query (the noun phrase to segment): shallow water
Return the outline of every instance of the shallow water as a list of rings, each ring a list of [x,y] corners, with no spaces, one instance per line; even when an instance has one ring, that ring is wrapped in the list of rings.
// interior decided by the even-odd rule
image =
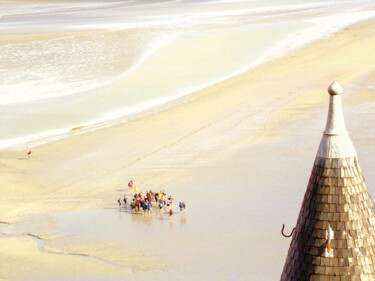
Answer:
[[[63,4],[54,1],[40,3],[36,1],[27,5],[7,5],[3,7],[0,27],[2,34],[16,34],[48,32],[54,34],[54,38],[35,39],[10,43],[2,41],[0,48],[0,149],[12,146],[22,149],[29,145],[31,140],[50,141],[50,136],[67,134],[73,127],[96,124],[116,119],[171,100],[249,69],[267,61],[283,55],[292,49],[314,40],[329,35],[348,24],[375,16],[374,5],[369,1],[287,1],[157,1],[107,1],[94,4],[88,1],[73,1]],[[62,31],[92,31],[87,34],[55,35]],[[123,84],[117,88],[112,87],[118,79],[122,79]]]

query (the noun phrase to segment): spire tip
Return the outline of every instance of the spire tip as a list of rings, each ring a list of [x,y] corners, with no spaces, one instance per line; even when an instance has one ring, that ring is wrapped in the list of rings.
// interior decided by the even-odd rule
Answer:
[[[343,93],[343,89],[341,85],[337,82],[335,81],[329,86],[328,91],[330,95],[341,95]]]

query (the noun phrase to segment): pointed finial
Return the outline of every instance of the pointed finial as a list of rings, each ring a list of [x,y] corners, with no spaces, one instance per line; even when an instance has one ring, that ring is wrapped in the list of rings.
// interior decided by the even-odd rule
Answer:
[[[331,95],[341,95],[343,93],[343,89],[341,85],[338,82],[334,81],[333,81],[329,87],[328,89],[328,93]]]
[[[341,101],[341,94],[343,93],[343,89],[338,82],[335,81],[331,83],[328,89],[330,96],[330,100],[328,114],[326,127],[324,133],[328,135],[336,135],[347,134],[342,108]]]
[[[343,158],[356,156],[356,152],[346,129],[342,107],[341,96],[343,89],[338,82],[335,81],[329,86],[328,91],[330,95],[330,99],[327,120],[326,127],[320,145],[317,156],[321,158]]]

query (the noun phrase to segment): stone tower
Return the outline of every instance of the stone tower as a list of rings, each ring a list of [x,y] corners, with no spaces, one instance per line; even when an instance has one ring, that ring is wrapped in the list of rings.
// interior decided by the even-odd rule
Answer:
[[[343,116],[341,101],[342,88],[337,82],[333,82],[329,88],[330,99],[327,123],[316,157],[288,253],[280,281],[350,281],[375,280],[375,211],[373,203],[361,172],[356,152],[346,129]]]

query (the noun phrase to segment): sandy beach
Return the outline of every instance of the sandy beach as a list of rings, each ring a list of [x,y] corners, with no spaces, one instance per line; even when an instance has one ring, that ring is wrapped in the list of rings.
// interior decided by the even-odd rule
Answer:
[[[370,193],[375,193],[375,176],[370,172],[375,166],[374,126],[375,117],[373,113],[375,78],[375,20],[358,24],[262,66],[164,105],[125,118],[120,124],[91,132],[85,129],[72,131],[70,138],[35,147],[31,158],[27,159],[27,151],[0,151],[0,280],[143,280],[151,277],[155,280],[277,280],[280,276],[290,241],[280,235],[281,226],[285,222],[288,230],[294,227],[324,126],[328,101],[327,87],[335,79],[344,86],[344,108],[347,125],[358,153]],[[118,211],[116,199],[128,191],[127,183],[132,178],[141,191],[165,189],[179,201],[186,201],[188,206],[186,215],[176,213],[172,220],[165,216],[131,216],[126,210]],[[120,80],[100,90],[102,94],[121,89],[124,81]],[[157,65],[171,58],[166,49],[163,54],[148,63]],[[167,74],[163,83],[169,83]]]

